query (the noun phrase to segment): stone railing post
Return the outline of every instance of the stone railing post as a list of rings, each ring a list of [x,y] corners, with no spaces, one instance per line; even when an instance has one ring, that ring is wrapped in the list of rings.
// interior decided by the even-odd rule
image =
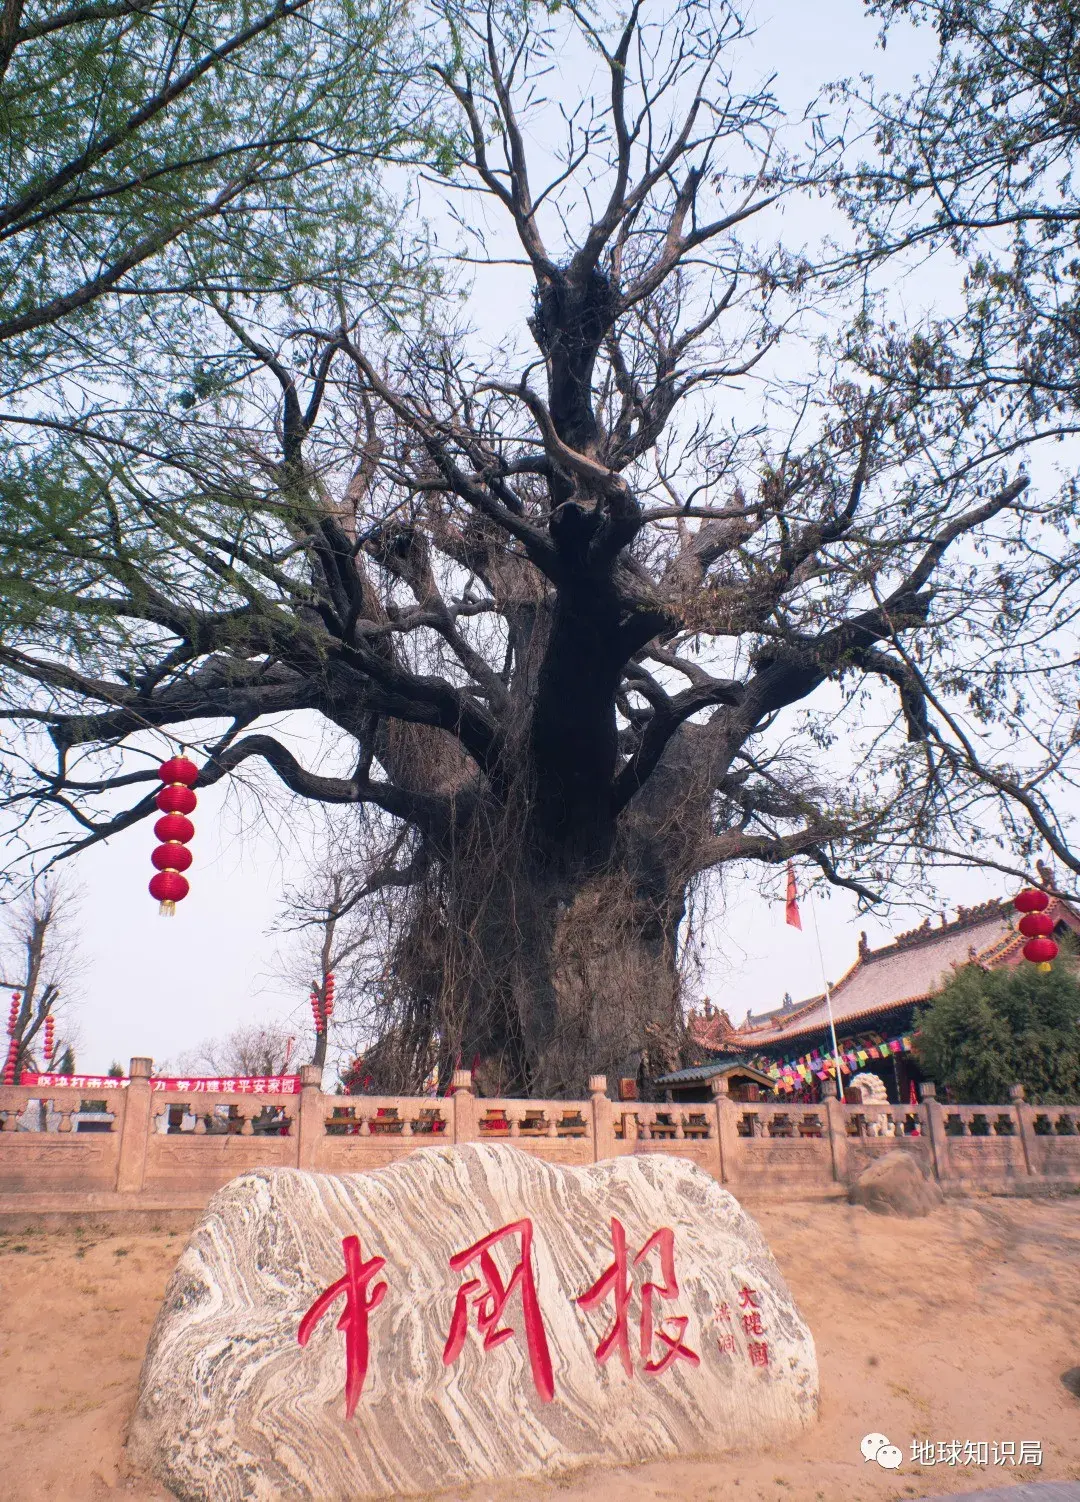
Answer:
[[[603,1075],[594,1075],[589,1077],[588,1084],[592,1114],[593,1134],[593,1161],[597,1162],[612,1158],[615,1154],[615,1143],[613,1110],[611,1101],[607,1098],[607,1077]]]
[[[478,1127],[477,1104],[472,1088],[472,1073],[468,1070],[454,1070],[452,1077],[453,1097],[453,1139],[455,1143],[476,1141],[478,1137]]]
[[[738,1178],[738,1152],[737,1107],[730,1097],[728,1078],[721,1076],[713,1080],[711,1087],[716,1116],[716,1125],[719,1175],[721,1183],[729,1183]]]
[[[1030,1118],[1030,1110],[1025,1103],[1025,1087],[1021,1084],[1014,1084],[1009,1087],[1008,1092],[1022,1148],[1026,1172],[1030,1175],[1034,1173],[1033,1156],[1031,1149],[1032,1124]]]
[[[927,1123],[931,1146],[931,1156],[935,1174],[939,1181],[945,1181],[951,1177],[951,1169],[947,1136],[942,1108],[936,1099],[936,1084],[927,1081],[920,1086],[920,1098],[926,1109]]]
[[[325,1134],[325,1105],[322,1090],[323,1071],[321,1065],[303,1064],[299,1069],[301,1088],[297,1124],[296,1160],[298,1168],[312,1170],[317,1169],[321,1144]]]
[[[138,1056],[129,1061],[129,1082],[125,1090],[116,1186],[118,1193],[138,1193],[143,1189],[147,1149],[150,1127],[152,1093],[151,1089],[152,1059]]]
[[[848,1176],[848,1151],[846,1117],[842,1102],[830,1093],[822,1102],[826,1119],[826,1125],[830,1147],[833,1181],[839,1183],[846,1183]]]

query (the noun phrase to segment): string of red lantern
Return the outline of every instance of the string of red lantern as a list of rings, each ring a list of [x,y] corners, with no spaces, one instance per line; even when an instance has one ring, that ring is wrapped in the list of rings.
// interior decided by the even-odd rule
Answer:
[[[325,975],[322,997],[317,986],[313,986],[310,997],[316,1033],[321,1034],[326,1031],[328,1021],[334,1009],[335,981],[332,973]]]
[[[315,1019],[315,1032],[320,1033],[326,1032],[326,1024],[333,1011],[333,975],[327,975],[323,982],[323,994],[318,994],[318,985],[311,985],[311,1014]]]
[[[186,757],[171,757],[160,765],[158,775],[164,785],[154,801],[163,816],[155,823],[154,832],[160,843],[150,855],[157,872],[149,883],[150,895],[159,901],[162,916],[174,916],[176,903],[188,896],[190,885],[183,873],[191,867],[192,855],[186,847],[196,832],[188,816],[198,804],[193,787],[199,776],[198,768]]]
[[[50,1012],[46,1017],[44,1027],[44,1051],[46,1065],[51,1061],[54,1050],[54,1020],[53,1016]]]
[[[1050,972],[1051,962],[1059,953],[1059,945],[1050,937],[1055,927],[1055,921],[1046,910],[1049,906],[1050,900],[1046,893],[1030,888],[1025,888],[1014,898],[1014,906],[1022,915],[1018,927],[1020,932],[1027,940],[1022,951],[1024,958],[1037,965],[1040,972]]]
[[[15,1084],[15,1070],[19,1048],[18,1042],[15,1035],[17,1027],[22,993],[17,990],[13,992],[9,1010],[8,1033],[10,1041],[3,1071],[3,1083],[8,1086]]]

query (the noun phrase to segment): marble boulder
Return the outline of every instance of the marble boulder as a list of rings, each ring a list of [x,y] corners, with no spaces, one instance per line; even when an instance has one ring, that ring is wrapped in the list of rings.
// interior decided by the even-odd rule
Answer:
[[[500,1478],[550,1476],[586,1463],[618,1463],[761,1448],[793,1437],[817,1418],[818,1376],[813,1339],[755,1222],[726,1190],[684,1158],[644,1153],[579,1168],[556,1167],[507,1144],[425,1147],[377,1171],[332,1176],[279,1168],[246,1174],[218,1191],[179,1259],[150,1339],[129,1440],[129,1458],[183,1499],[344,1502],[413,1495]]]

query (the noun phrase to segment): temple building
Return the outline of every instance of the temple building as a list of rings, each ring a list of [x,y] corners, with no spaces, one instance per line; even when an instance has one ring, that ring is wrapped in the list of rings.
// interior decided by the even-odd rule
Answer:
[[[960,907],[951,922],[943,914],[937,927],[929,919],[881,948],[872,949],[862,933],[856,960],[831,989],[831,1002],[842,1071],[847,1080],[860,1073],[873,1073],[882,1080],[893,1103],[905,1103],[922,1077],[912,1043],[917,1009],[928,1002],[957,969],[972,963],[988,970],[1024,963],[1021,952],[1025,940],[1016,929],[1017,916],[1010,900],[995,899],[972,908]],[[740,1026],[733,1026],[727,1013],[708,1003],[688,1017],[688,1033],[702,1061],[735,1055],[771,1075],[777,1095],[816,1100],[830,1077],[832,1048],[824,993],[797,1002],[786,996],[780,1008],[748,1016]],[[1080,914],[1056,898],[1047,911],[1056,919],[1055,939],[1069,933],[1080,936]]]

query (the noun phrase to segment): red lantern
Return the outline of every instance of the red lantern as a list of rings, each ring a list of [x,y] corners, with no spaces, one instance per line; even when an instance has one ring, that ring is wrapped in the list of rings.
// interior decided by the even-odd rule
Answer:
[[[150,895],[159,901],[162,914],[166,916],[173,916],[175,912],[175,904],[187,896],[190,889],[187,879],[176,870],[166,869],[156,873],[149,883]]]
[[[1055,927],[1055,919],[1047,912],[1028,912],[1022,917],[1018,925],[1019,932],[1027,938],[1044,937],[1052,934]]]
[[[12,997],[9,1011],[8,1036],[14,1036],[17,1025],[21,999],[21,993],[18,991],[14,991]]]
[[[44,1027],[44,1045],[45,1059],[47,1064],[51,1059],[54,1051],[54,1020],[53,1016],[50,1012],[46,1017]]]
[[[194,836],[195,828],[192,822],[181,814],[170,813],[165,815],[154,824],[154,834],[160,842],[177,841],[185,844],[190,842]]]
[[[180,874],[191,867],[192,856],[186,845],[194,836],[194,826],[187,817],[197,806],[197,799],[192,787],[199,777],[199,769],[187,757],[177,756],[164,761],[159,768],[158,775],[165,785],[156,796],[155,803],[164,816],[155,823],[155,833],[161,844],[152,852],[151,860],[158,873],[150,882],[151,895],[158,898],[162,915],[171,916],[175,913],[175,903],[187,896],[190,889],[187,880]]]
[[[18,1045],[16,1040],[13,1036],[10,1041],[3,1072],[3,1081],[4,1085],[10,1086],[15,1084],[15,1069],[18,1052]]]
[[[1049,905],[1050,898],[1046,893],[1035,889],[1028,888],[1021,891],[1014,899],[1014,908],[1021,913],[1043,912]]]
[[[198,768],[188,759],[184,757],[174,757],[163,762],[159,768],[158,774],[163,783],[170,784],[182,784],[192,787],[198,779]]]
[[[197,804],[196,794],[184,784],[171,784],[162,789],[155,798],[156,805],[162,813],[187,815],[192,812]]]
[[[1049,971],[1050,963],[1057,955],[1059,951],[1058,945],[1051,939],[1044,937],[1036,937],[1029,940],[1023,948],[1023,954],[1026,959],[1037,964],[1041,971]]]
[[[192,854],[185,846],[177,842],[170,842],[159,846],[152,851],[151,858],[152,864],[160,871],[165,870],[186,871],[192,863]]]

